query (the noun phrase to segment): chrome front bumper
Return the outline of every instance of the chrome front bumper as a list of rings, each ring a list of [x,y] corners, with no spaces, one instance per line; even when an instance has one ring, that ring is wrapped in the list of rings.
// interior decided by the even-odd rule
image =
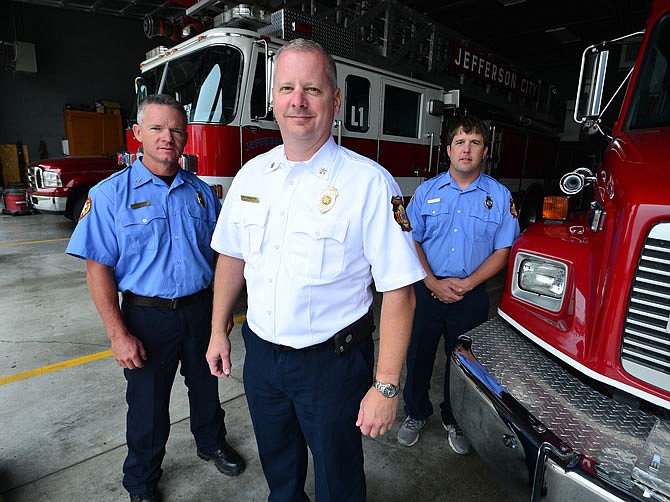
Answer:
[[[40,212],[50,214],[64,214],[66,209],[67,201],[67,197],[57,197],[43,196],[28,194],[27,196],[29,205],[34,209]]]
[[[578,501],[610,501],[615,500],[670,501],[670,422],[608,398],[585,384],[515,331],[499,316],[464,335],[451,357],[450,388],[454,415],[476,450],[517,500]]]

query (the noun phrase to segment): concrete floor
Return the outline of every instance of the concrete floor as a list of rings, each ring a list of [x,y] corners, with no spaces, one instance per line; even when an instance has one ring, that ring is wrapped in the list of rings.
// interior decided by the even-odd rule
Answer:
[[[61,216],[41,215],[14,216],[2,215],[0,219],[0,462],[0,502],[64,502],[129,500],[121,484],[121,468],[126,452],[124,382],[122,371],[113,363],[107,337],[86,287],[84,262],[63,254],[74,225]],[[396,443],[396,433],[404,414],[399,410],[396,428],[379,439],[364,438],[369,502],[473,500],[499,501],[510,500],[476,453],[460,457],[450,450],[438,416],[427,423],[418,444],[408,449]],[[268,490],[261,470],[241,378],[244,353],[239,320],[233,332],[233,378],[220,381],[220,395],[226,414],[229,442],[247,459],[248,467],[242,475],[232,478],[219,474],[213,465],[198,459],[190,431],[184,382],[178,374],[171,406],[172,428],[159,489],[165,501],[233,500],[239,502],[267,501]],[[438,404],[442,380],[439,370],[433,381],[434,403]],[[494,310],[499,282],[490,285]],[[443,353],[439,355],[435,368],[444,367]],[[310,471],[307,492],[314,498]],[[242,303],[238,316],[245,315]]]

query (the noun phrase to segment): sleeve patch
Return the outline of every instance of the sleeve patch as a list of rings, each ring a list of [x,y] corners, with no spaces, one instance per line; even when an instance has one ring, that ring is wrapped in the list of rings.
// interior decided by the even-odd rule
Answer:
[[[401,195],[396,195],[391,197],[391,202],[393,209],[393,213],[395,221],[397,222],[403,231],[408,232],[412,230],[405,208],[403,204],[403,199]]]
[[[92,206],[92,201],[90,196],[88,196],[86,201],[79,216],[78,220],[80,220],[86,216],[89,212]]]

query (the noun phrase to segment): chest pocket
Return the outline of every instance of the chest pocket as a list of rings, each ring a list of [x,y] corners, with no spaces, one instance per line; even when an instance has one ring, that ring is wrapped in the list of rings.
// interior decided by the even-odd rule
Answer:
[[[433,204],[426,204],[421,210],[421,216],[425,225],[425,233],[424,238],[430,238],[442,233],[452,226],[452,217],[446,204],[435,203]]]
[[[501,222],[501,216],[499,212],[494,209],[488,209],[483,203],[480,207],[475,207],[471,209],[470,216],[470,224],[473,231],[473,240],[479,242],[492,242],[494,238],[495,233]]]
[[[123,240],[128,249],[132,250],[151,249],[157,249],[161,235],[167,235],[167,219],[164,211],[161,207],[153,206],[146,206],[135,209],[131,209],[121,217],[121,221]]]
[[[239,243],[242,254],[247,264],[253,266],[260,257],[260,251],[264,236],[268,213],[268,207],[257,204],[245,204],[243,211],[238,211],[239,217],[232,222],[237,228],[237,234],[239,237]]]
[[[204,241],[211,240],[211,235],[216,224],[216,217],[213,211],[211,211],[197,204],[192,204],[187,206],[187,212],[191,218],[193,224],[191,229],[187,228],[185,230],[192,238]],[[206,242],[207,247],[209,247],[209,242]]]
[[[343,272],[345,261],[345,239],[349,224],[349,220],[330,220],[308,221],[302,220],[293,229],[291,241],[291,255],[292,259],[290,265],[292,272],[297,276],[304,277],[314,280],[331,280]]]

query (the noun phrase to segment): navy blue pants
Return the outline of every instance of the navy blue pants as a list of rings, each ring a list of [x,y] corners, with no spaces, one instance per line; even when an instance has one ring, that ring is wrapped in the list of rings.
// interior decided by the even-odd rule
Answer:
[[[301,502],[310,500],[304,489],[308,465],[308,447],[312,454],[315,474],[315,493],[317,502],[362,502],[366,500],[366,491],[361,432],[355,425],[361,400],[372,385],[374,357],[374,345],[371,335],[345,354],[338,357],[331,345],[308,350],[292,350],[280,351],[253,333],[245,322],[242,328],[246,349],[244,368],[244,386],[257,442],[261,463],[270,491],[269,502]]]
[[[213,453],[222,445],[225,438],[224,412],[220,405],[218,390],[218,379],[210,373],[205,357],[211,331],[211,292],[175,310],[167,308],[145,307],[123,304],[122,309],[124,320],[129,331],[143,343],[148,356],[143,368],[123,371],[127,381],[126,400],[128,405],[126,434],[128,447],[128,454],[123,467],[123,484],[130,494],[153,492],[162,474],[161,466],[170,429],[169,405],[171,392],[178,365],[187,385],[190,410],[190,426],[198,450],[207,454]]]
[[[461,301],[447,304],[432,297],[430,291],[421,280],[415,283],[416,305],[410,342],[406,359],[406,379],[403,390],[404,408],[406,415],[418,420],[426,420],[434,412],[429,396],[430,385],[437,349],[441,338],[444,338],[444,349],[447,356],[445,367],[443,401],[440,406],[443,424],[456,424],[452,413],[449,393],[450,356],[460,335],[486,321],[488,317],[489,301],[484,283],[465,294]]]

